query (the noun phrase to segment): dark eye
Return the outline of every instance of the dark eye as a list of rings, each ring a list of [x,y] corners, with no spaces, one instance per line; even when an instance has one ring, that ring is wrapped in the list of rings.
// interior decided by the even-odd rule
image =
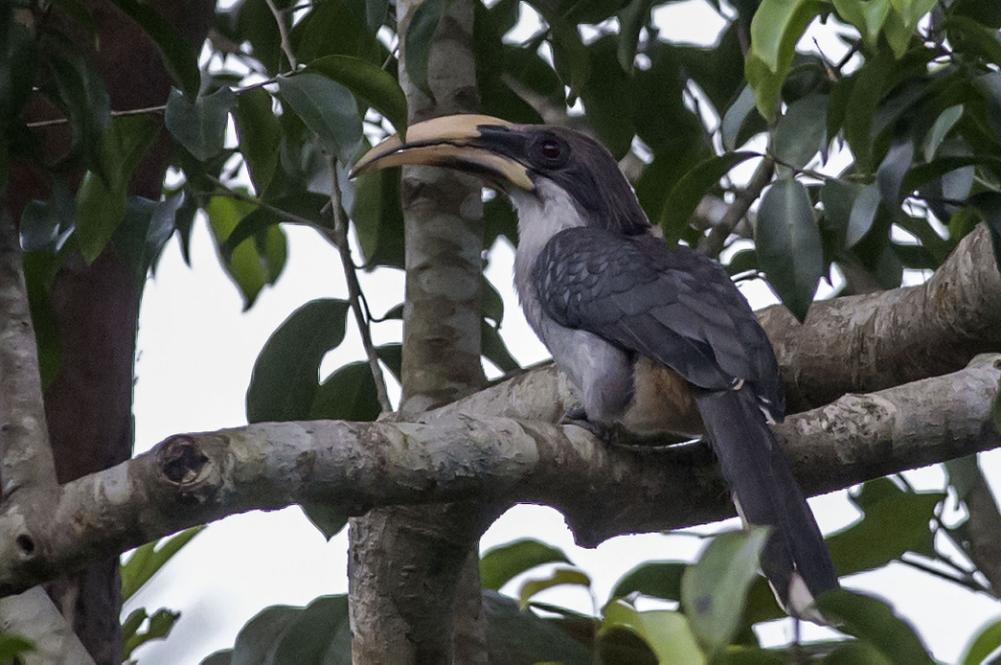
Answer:
[[[562,149],[558,141],[551,139],[544,139],[540,145],[540,151],[543,157],[550,160],[556,160],[560,158],[562,154]]]

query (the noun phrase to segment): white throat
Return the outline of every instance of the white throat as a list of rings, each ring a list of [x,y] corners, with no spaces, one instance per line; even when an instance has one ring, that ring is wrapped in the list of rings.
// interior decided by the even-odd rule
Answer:
[[[585,222],[580,215],[574,200],[565,190],[547,179],[543,178],[537,182],[537,190],[531,193],[518,190],[513,191],[510,197],[518,215],[518,225],[519,239],[516,251],[514,282],[520,298],[523,303],[530,299],[532,295],[525,292],[531,280],[530,274],[538,255],[552,237],[561,231],[568,228],[585,226]]]

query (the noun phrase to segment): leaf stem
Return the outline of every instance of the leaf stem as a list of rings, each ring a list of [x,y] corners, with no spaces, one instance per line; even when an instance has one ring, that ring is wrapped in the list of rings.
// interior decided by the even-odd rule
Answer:
[[[281,48],[288,62],[290,67],[294,72],[298,67],[298,62],[292,48],[287,25],[282,11],[278,8],[273,0],[265,0],[269,8],[275,19],[279,33],[281,42]]]
[[[363,311],[361,303],[364,298],[351,255],[347,234],[347,218],[341,202],[341,192],[337,174],[337,159],[332,157],[329,161],[331,173],[331,190],[330,199],[334,221],[333,240],[339,251],[348,289],[350,305],[355,317],[372,374],[380,407],[384,414],[392,412],[393,408],[389,399],[386,385],[379,359],[371,338],[370,322]]]

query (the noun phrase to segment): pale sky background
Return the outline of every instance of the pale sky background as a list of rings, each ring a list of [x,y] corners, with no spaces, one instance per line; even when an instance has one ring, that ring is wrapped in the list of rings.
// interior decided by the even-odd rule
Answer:
[[[244,396],[254,361],[268,336],[295,308],[317,297],[347,297],[336,251],[311,230],[287,225],[290,258],[276,286],[264,290],[252,310],[242,314],[240,297],[220,267],[203,220],[198,222],[192,237],[192,267],[183,263],[176,238],[166,249],[155,278],[148,281],[140,316],[135,402],[136,452],[145,451],[171,434],[245,425]],[[304,605],[320,594],[346,593],[346,530],[327,543],[296,507],[270,513],[255,512],[212,523],[123,609],[168,607],[183,613],[168,641],[152,643],[135,652],[142,665],[194,665],[215,650],[231,646],[240,627],[264,607],[274,604]],[[892,601],[900,613],[913,622],[938,659],[955,663],[976,628],[1001,614],[998,603],[902,565],[892,565],[887,569],[843,579],[846,586],[877,593]],[[696,538],[655,534],[614,538],[591,550],[576,547],[557,510],[521,505],[507,513],[490,528],[480,544],[483,549],[524,537],[533,537],[563,548],[574,562],[592,576],[599,603],[604,603],[617,578],[639,563],[657,559],[693,559],[702,543]],[[510,287],[513,249],[502,240],[494,250],[488,276],[505,298],[503,334],[513,355],[524,365],[548,356],[525,322]],[[698,43],[712,43],[723,22],[700,0],[669,5],[659,10],[657,21],[666,37]],[[376,316],[400,302],[404,291],[401,271],[381,270],[362,276],[363,288]],[[827,533],[853,522],[858,514],[841,492],[810,500],[822,529]],[[324,373],[363,356],[352,320],[345,342],[324,360]],[[592,601],[579,589],[557,589],[539,598],[589,612]],[[776,300],[761,282],[741,282],[741,289],[757,309]],[[945,480],[937,469],[927,469],[907,474],[917,488],[941,489]],[[759,634],[769,644],[789,639],[792,622],[785,620],[771,623]],[[399,322],[376,323],[372,332],[377,344],[400,340]],[[1001,453],[985,455],[991,478],[1001,478]],[[822,629],[808,627],[805,637],[823,636]],[[829,36],[821,45],[839,48]],[[518,580],[505,589],[516,594]],[[394,400],[399,394],[398,386],[391,387]]]

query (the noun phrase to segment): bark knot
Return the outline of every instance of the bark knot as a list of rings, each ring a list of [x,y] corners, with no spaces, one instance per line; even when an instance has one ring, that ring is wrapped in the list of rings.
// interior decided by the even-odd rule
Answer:
[[[198,444],[192,438],[184,436],[177,436],[168,440],[163,447],[158,456],[159,466],[164,477],[172,483],[179,486],[190,485],[199,478],[209,460]]]

